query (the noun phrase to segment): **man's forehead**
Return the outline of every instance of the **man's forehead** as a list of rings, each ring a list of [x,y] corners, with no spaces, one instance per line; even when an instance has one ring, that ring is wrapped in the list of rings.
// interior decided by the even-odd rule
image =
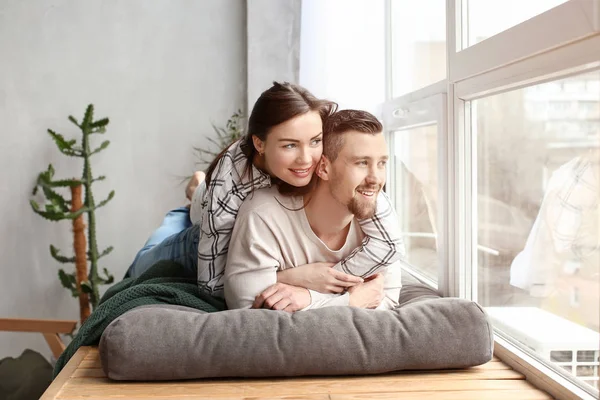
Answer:
[[[340,155],[343,155],[347,158],[380,158],[389,156],[386,142],[383,133],[378,133],[374,134],[355,131],[349,131],[344,134],[344,139],[342,147],[340,150]]]

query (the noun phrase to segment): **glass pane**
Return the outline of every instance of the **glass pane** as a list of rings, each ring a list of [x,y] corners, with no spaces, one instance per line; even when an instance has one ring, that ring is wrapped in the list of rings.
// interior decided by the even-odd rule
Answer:
[[[392,81],[392,96],[397,97],[412,91],[422,88],[446,78],[446,63],[445,0],[391,0]]]
[[[468,31],[468,42],[465,47],[473,45],[512,27],[532,18],[561,4],[568,0],[463,0],[463,7],[466,7],[468,18],[468,23],[466,23]]]
[[[438,191],[437,190],[437,154],[438,142],[436,125],[421,127],[394,132],[394,156],[395,174],[393,188],[395,192],[395,208],[399,217],[400,226],[404,236],[408,263],[412,265],[418,272],[437,282],[437,228],[436,224]]]
[[[598,358],[598,352],[588,351],[578,351],[577,354],[577,361],[580,362],[587,362],[600,361]]]
[[[600,310],[600,93],[597,89],[600,81],[600,70],[497,95],[471,102],[472,124],[477,143],[477,173],[478,301],[487,307],[496,325],[542,358],[576,367],[584,357],[587,365],[598,366]],[[573,374],[585,373],[588,378],[591,370],[574,368]],[[592,369],[597,378],[597,367]]]

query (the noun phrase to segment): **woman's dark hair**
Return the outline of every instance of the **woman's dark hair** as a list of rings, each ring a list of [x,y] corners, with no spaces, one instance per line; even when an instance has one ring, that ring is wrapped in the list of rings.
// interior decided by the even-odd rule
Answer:
[[[318,111],[323,122],[337,110],[337,104],[327,100],[318,99],[307,90],[301,86],[285,82],[283,83],[273,82],[273,86],[263,92],[254,105],[250,115],[245,136],[241,140],[241,148],[247,159],[244,175],[248,174],[250,181],[253,181],[252,170],[253,159],[257,153],[253,143],[252,136],[257,136],[261,141],[265,141],[271,129],[276,126],[293,118],[311,111]],[[212,162],[206,172],[206,187],[209,187],[214,170],[227,149],[226,147]],[[273,179],[273,183],[280,183],[280,179]]]

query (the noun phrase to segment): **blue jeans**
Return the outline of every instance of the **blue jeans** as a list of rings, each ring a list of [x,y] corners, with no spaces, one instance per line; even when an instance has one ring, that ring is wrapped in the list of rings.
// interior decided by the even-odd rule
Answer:
[[[197,253],[199,238],[200,227],[197,225],[192,225],[189,216],[189,209],[186,207],[180,207],[167,213],[160,227],[154,231],[143,247],[137,254],[133,262],[126,273],[125,277],[130,277],[137,278],[158,261],[163,260],[171,260],[179,263],[183,265],[185,269],[197,273]]]

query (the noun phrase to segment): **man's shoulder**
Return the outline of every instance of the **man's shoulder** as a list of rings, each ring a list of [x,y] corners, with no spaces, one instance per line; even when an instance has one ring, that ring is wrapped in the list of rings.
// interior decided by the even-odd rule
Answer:
[[[294,209],[298,207],[298,204],[302,205],[302,199],[297,197],[284,196],[279,193],[276,186],[269,187],[256,190],[247,196],[239,210],[239,214],[243,215],[258,214],[258,215],[275,214],[286,211],[286,209]]]

